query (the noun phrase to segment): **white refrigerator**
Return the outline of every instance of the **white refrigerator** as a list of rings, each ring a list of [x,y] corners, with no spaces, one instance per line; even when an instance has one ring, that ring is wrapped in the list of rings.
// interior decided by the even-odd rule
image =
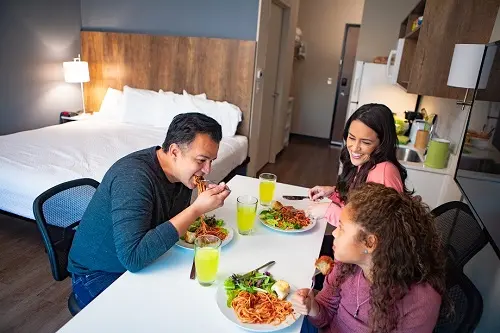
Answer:
[[[387,64],[378,64],[358,61],[355,66],[354,77],[351,88],[350,99],[346,120],[362,105],[370,103],[377,103],[384,104],[391,109],[391,111],[399,116],[404,117],[404,112],[409,110],[414,111],[416,106],[417,99],[417,95],[413,94],[409,94],[400,87],[392,83],[389,76]]]

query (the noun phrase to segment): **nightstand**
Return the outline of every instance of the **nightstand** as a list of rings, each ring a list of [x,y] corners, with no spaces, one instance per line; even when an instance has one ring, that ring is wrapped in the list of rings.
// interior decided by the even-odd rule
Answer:
[[[74,116],[66,116],[61,113],[60,118],[60,124],[72,121],[78,121],[87,120],[91,118],[93,114],[89,113],[81,114]]]

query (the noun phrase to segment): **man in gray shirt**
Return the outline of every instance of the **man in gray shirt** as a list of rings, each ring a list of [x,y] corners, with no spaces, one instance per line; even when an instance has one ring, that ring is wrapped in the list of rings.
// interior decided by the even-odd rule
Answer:
[[[197,197],[193,204],[189,205],[195,176],[204,176],[210,172],[212,161],[216,159],[222,135],[221,126],[213,119],[200,113],[187,113],[176,116],[171,123],[162,147],[153,147],[132,153],[120,159],[108,170],[85,212],[78,228],[69,254],[68,269],[72,274],[73,291],[80,308],[84,307],[127,270],[136,272],[149,265],[173,246],[197,217],[222,206],[230,192],[223,182],[217,186],[212,186]]]

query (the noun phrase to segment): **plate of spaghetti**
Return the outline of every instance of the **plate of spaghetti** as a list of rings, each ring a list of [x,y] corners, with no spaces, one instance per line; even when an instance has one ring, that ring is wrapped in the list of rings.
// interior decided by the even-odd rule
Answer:
[[[177,243],[178,246],[189,249],[194,249],[194,244],[196,237],[203,235],[213,235],[221,239],[221,246],[225,245],[231,241],[234,235],[233,229],[229,227],[223,227],[224,223],[223,219],[216,219],[215,216],[206,216],[202,215],[196,219],[194,223],[190,226],[184,235],[180,237],[180,239]],[[194,182],[197,188],[198,194],[205,192],[208,181],[200,176],[194,176]]]
[[[220,310],[225,317],[236,325],[247,330],[257,332],[271,332],[280,330],[290,326],[301,316],[294,313],[292,305],[287,299],[294,292],[286,281],[280,280],[276,281],[271,274],[267,273],[253,272],[246,275],[238,275],[234,274],[226,279],[223,285],[219,286],[216,295],[217,304]]]
[[[225,246],[227,244],[233,239],[234,233],[233,229],[227,226],[224,226],[224,221],[221,219],[216,219],[215,216],[204,216],[202,224],[202,217],[198,218],[188,229],[186,233],[182,236],[176,244],[181,247],[188,249],[194,250],[194,242],[196,238],[201,235],[206,235],[208,234],[216,236],[222,241],[221,246]]]
[[[279,201],[275,201],[270,209],[262,210],[259,214],[259,220],[266,226],[274,230],[291,233],[305,232],[311,229],[315,226],[316,220],[308,218],[304,210],[297,209],[292,206],[284,206]]]

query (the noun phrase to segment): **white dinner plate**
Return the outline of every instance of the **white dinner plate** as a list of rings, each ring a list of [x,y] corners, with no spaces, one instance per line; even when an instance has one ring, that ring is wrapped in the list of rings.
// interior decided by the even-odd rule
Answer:
[[[240,322],[234,311],[232,307],[227,307],[227,296],[225,288],[223,283],[221,283],[218,288],[216,294],[216,301],[220,311],[226,318],[237,326],[246,330],[254,332],[273,332],[281,330],[286,328],[290,326],[296,322],[300,317],[300,315],[295,313],[288,316],[285,321],[278,325],[266,324],[248,324]],[[291,298],[296,289],[291,286],[290,294],[288,295],[287,300]]]
[[[260,218],[260,215],[262,211],[268,209],[264,209],[259,212],[257,216],[260,222],[265,226],[271,229],[282,232],[287,233],[298,233],[305,232],[312,229],[316,224],[317,220],[315,219],[310,218],[311,223],[307,226],[301,229],[292,229],[284,230],[270,225],[264,222],[265,221]]]
[[[234,230],[230,227],[226,225],[221,226],[229,231],[226,237],[222,242],[221,247],[226,245],[227,244],[233,239],[234,235]],[[187,249],[194,250],[194,244],[188,243],[181,239],[179,239],[179,241],[175,244],[178,246]]]

